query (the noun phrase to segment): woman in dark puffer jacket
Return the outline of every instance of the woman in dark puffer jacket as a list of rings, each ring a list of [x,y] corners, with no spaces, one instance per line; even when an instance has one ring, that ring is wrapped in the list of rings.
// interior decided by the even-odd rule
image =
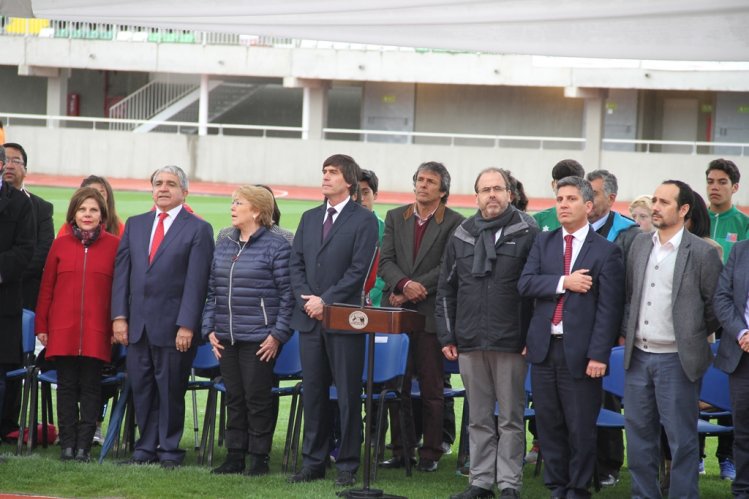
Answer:
[[[242,473],[245,469],[245,455],[250,454],[250,465],[246,475],[261,475],[270,472],[268,463],[274,429],[274,414],[272,402],[273,368],[280,345],[291,337],[290,322],[293,300],[289,276],[290,247],[284,237],[269,230],[272,224],[273,198],[264,188],[243,185],[233,194],[231,212],[233,233],[226,237],[220,238],[215,249],[203,319],[202,334],[211,344],[220,364],[221,373],[227,390],[227,422],[225,435],[228,452],[226,461],[212,472],[221,474]]]

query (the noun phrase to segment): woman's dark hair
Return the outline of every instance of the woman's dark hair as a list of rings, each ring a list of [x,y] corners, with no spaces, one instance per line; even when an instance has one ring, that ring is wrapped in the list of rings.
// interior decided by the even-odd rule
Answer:
[[[271,195],[273,199],[273,223],[276,225],[280,225],[281,213],[279,208],[274,194],[272,190],[269,186],[261,184],[256,184],[256,186],[264,189],[268,191]]]
[[[693,198],[694,202],[689,220],[691,222],[688,226],[690,232],[695,235],[701,238],[705,238],[710,237],[710,221],[708,209],[704,200],[698,193],[693,192]]]
[[[107,194],[105,201],[108,215],[106,225],[106,231],[115,236],[120,237],[121,222],[116,212],[114,194],[111,186],[107,180],[103,177],[94,175],[90,175],[81,181],[81,187],[87,187],[93,184],[99,184],[103,186]]]

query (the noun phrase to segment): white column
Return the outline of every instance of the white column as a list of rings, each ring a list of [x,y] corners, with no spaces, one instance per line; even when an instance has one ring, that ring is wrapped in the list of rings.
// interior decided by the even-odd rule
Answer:
[[[597,95],[591,96],[586,96],[584,100],[584,110],[583,133],[586,140],[585,144],[584,159],[583,165],[587,171],[602,168],[601,161],[602,140],[604,132],[605,120],[605,99],[604,92],[599,91]]]
[[[327,121],[328,93],[328,86],[327,82],[316,80],[314,81],[305,81],[303,88],[303,99],[302,126],[304,130],[302,134],[302,139],[323,139],[323,129],[326,125]]]
[[[63,116],[67,115],[67,105],[68,83],[69,72],[61,69],[58,76],[47,77],[47,97],[46,114],[54,116]],[[60,126],[59,120],[48,120],[46,125],[50,128],[56,128]]]
[[[202,74],[200,81],[199,112],[198,121],[199,122],[198,135],[203,136],[207,135],[208,112],[209,106],[209,90],[208,85],[209,79],[208,75]]]

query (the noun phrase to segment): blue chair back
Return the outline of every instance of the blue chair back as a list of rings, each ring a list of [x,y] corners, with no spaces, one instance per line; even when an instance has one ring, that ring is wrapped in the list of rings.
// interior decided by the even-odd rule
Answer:
[[[460,374],[459,365],[457,360],[453,361],[445,359],[443,359],[443,370],[445,374]]]
[[[375,337],[375,342],[373,383],[383,383],[405,374],[408,356],[409,340],[408,335],[404,334],[382,334],[378,333]],[[362,381],[366,382],[367,378],[367,367],[369,342],[367,342],[365,353],[364,371],[362,375]]]
[[[531,374],[531,365],[529,362],[524,382],[524,389],[526,393],[527,398],[528,397],[532,396]]]
[[[299,377],[302,372],[299,341],[299,331],[294,331],[293,335],[283,346],[274,366],[274,374],[281,378]]]
[[[700,395],[700,400],[706,402],[716,408],[725,411],[731,411],[731,405],[728,375],[721,370],[711,365],[708,369],[703,377]]]
[[[207,370],[215,368],[219,366],[218,360],[213,353],[210,343],[206,343],[199,346],[194,360],[192,366],[193,369]]]
[[[23,310],[22,325],[22,348],[24,354],[29,354],[34,352],[36,343],[35,330],[35,312],[25,309]]]
[[[603,379],[603,389],[621,398],[624,396],[625,377],[624,362],[624,346],[617,346],[612,349],[608,369],[608,373]]]

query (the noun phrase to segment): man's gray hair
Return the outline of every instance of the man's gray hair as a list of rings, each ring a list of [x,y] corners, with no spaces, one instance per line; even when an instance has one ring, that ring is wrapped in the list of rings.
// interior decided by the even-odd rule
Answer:
[[[558,181],[556,186],[557,194],[561,187],[570,186],[575,187],[579,190],[584,202],[593,202],[594,198],[594,193],[591,185],[589,181],[580,177],[573,176],[569,176]]]
[[[615,175],[607,170],[603,169],[598,169],[588,173],[585,178],[590,182],[600,179],[603,179],[603,189],[607,196],[612,194],[617,195],[618,191],[618,183]]]
[[[189,183],[187,176],[183,170],[179,167],[174,165],[168,165],[160,168],[155,171],[151,176],[151,181],[152,187],[156,177],[160,174],[166,172],[174,175],[178,177],[180,185],[183,191],[188,191]]]

